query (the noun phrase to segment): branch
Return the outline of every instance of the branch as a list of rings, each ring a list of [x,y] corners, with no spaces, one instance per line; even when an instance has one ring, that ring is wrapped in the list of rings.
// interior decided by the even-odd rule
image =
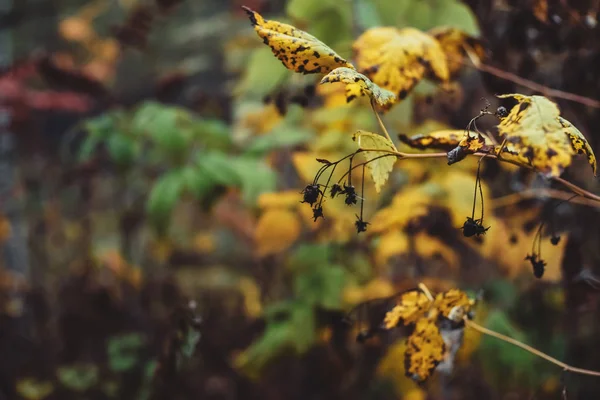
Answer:
[[[513,73],[482,63],[476,55],[466,47],[467,54],[470,60],[470,63],[466,62],[464,58],[449,57],[453,61],[458,62],[465,66],[474,68],[480,71],[485,72],[504,80],[510,81],[520,86],[528,88],[534,91],[542,93],[547,97],[559,98],[579,103],[594,108],[600,108],[600,101],[587,97],[555,89],[521,77]]]
[[[564,369],[564,370],[580,374],[600,377],[600,372],[579,368],[573,367],[542,352],[530,346],[519,341],[484,327],[470,320],[465,316],[463,319],[466,326],[486,335],[494,337],[505,342],[521,348],[529,352],[534,355],[546,360]]]

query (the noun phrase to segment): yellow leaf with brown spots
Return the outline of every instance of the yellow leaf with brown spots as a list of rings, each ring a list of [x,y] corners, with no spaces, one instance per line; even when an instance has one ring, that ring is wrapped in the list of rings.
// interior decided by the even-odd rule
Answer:
[[[413,290],[401,294],[396,300],[396,304],[385,316],[383,326],[387,329],[391,329],[397,326],[401,323],[407,325],[414,323],[421,318],[428,312],[431,305],[430,299],[420,290]]]
[[[473,299],[470,299],[466,293],[457,289],[452,289],[446,292],[439,293],[435,298],[432,308],[436,309],[442,316],[456,322],[460,322],[465,315],[470,312],[475,303]]]
[[[483,141],[483,145],[493,146],[492,142],[488,139],[482,139],[484,138],[476,132],[461,130],[440,130],[424,134],[420,134],[409,137],[403,134],[399,134],[399,139],[410,147],[423,150],[430,149],[449,151],[462,144],[463,143],[469,145],[472,140],[476,140],[479,135]]]
[[[364,150],[359,153],[364,159],[373,179],[377,193],[379,193],[386,182],[397,158],[393,153],[397,151],[393,143],[383,136],[373,133],[359,130],[353,135],[353,139],[356,143],[359,149]]]
[[[328,74],[321,80],[321,84],[327,83],[340,82],[346,84],[346,101],[349,102],[358,97],[363,96],[367,96],[382,109],[387,110],[394,104],[396,97],[393,93],[374,84],[369,78],[353,69],[345,67],[341,67],[334,70]]]
[[[527,96],[519,94],[505,94],[497,97],[502,98],[512,98],[518,102],[510,111],[506,117],[502,118],[498,127],[499,133],[511,147],[511,152],[516,153],[521,161],[549,177],[558,177],[572,162],[573,157],[578,154],[585,154],[595,174],[596,170],[596,161],[594,153],[582,133],[569,122],[560,116],[560,111],[557,105],[543,96]]]
[[[456,77],[463,67],[462,60],[466,53],[467,48],[472,54],[480,59],[484,58],[485,54],[484,48],[481,44],[480,40],[467,34],[459,29],[448,26],[441,26],[429,30],[428,34],[434,37],[440,44],[446,56],[450,78]]]
[[[449,72],[444,51],[437,40],[426,33],[414,28],[397,29],[392,27],[378,27],[367,30],[353,44],[358,70],[370,78],[375,84],[396,94],[399,100],[403,100],[420,81],[426,77],[436,79],[443,82],[447,82],[449,78]]]
[[[417,323],[413,332],[409,337],[407,341],[407,349],[405,353],[405,368],[407,376],[418,382],[422,382],[429,378],[439,363],[443,360],[445,353],[445,344],[435,320],[422,318]]]
[[[246,7],[242,7],[246,12],[256,32],[271,49],[273,53],[283,64],[287,68],[296,72],[306,74],[317,73],[326,74],[338,67],[354,68],[352,64],[345,60],[329,47],[315,37],[291,25],[265,19],[258,13]]]

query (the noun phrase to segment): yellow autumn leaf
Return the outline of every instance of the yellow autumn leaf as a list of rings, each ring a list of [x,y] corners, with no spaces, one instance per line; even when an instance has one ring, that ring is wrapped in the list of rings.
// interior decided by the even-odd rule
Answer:
[[[460,145],[464,142],[468,146],[471,140],[477,139],[480,137],[484,140],[483,145],[492,146],[493,144],[489,138],[484,138],[476,132],[461,130],[452,130],[448,129],[446,130],[435,131],[425,134],[420,134],[409,137],[403,134],[399,134],[399,139],[410,147],[423,150],[430,149],[449,151]]]
[[[518,102],[510,111],[506,117],[502,118],[498,127],[499,135],[512,147],[511,152],[516,153],[520,161],[526,160],[526,164],[549,177],[558,177],[571,163],[574,156],[578,154],[585,154],[596,175],[596,161],[594,153],[582,133],[569,122],[560,116],[560,111],[557,105],[543,96],[527,96],[519,94],[505,94],[497,97],[502,98],[512,98]],[[505,157],[504,151],[501,156]]]
[[[386,313],[383,324],[386,329],[391,329],[397,326],[401,323],[407,325],[414,323],[425,315],[429,309],[431,302],[429,298],[420,290],[413,290],[402,294],[396,299],[396,304],[390,311]]]
[[[391,27],[377,27],[365,31],[353,44],[358,70],[370,78],[375,84],[396,94],[399,100],[403,100],[423,78],[428,77],[447,82],[449,78],[449,73],[445,54],[442,48],[435,38],[415,28],[408,28],[398,29]]]
[[[429,30],[428,34],[432,36],[438,41],[446,56],[450,77],[456,77],[462,68],[462,61],[467,49],[475,56],[481,59],[485,56],[485,51],[479,40],[454,27],[448,26],[440,26]]]
[[[264,193],[260,195],[257,201],[258,207],[262,209],[277,208],[293,208],[297,207],[300,203],[301,198],[300,189],[296,190],[290,190],[278,192],[270,192]]]
[[[393,143],[383,136],[373,133],[359,130],[353,135],[353,139],[361,150],[367,149],[369,150],[359,152],[365,161],[373,179],[377,193],[379,193],[386,182],[397,158],[396,156],[389,153],[397,151]]]
[[[462,320],[462,318],[470,312],[475,303],[473,299],[470,299],[466,293],[457,289],[452,289],[446,292],[440,293],[435,297],[432,307],[437,310],[440,315],[453,321],[458,322]]]
[[[394,104],[396,97],[393,93],[374,84],[369,78],[353,69],[345,67],[341,67],[335,69],[325,76],[320,82],[322,84],[327,83],[340,82],[346,84],[346,101],[349,102],[358,97],[363,96],[367,96],[380,107],[385,110],[390,108]]]
[[[439,363],[444,359],[445,351],[445,344],[438,327],[433,319],[422,318],[416,324],[414,332],[410,335],[407,341],[407,348],[405,354],[405,361],[406,375],[416,381],[421,382],[427,380],[431,375]]]
[[[325,74],[338,67],[354,68],[352,64],[345,60],[329,47],[315,37],[293,26],[276,21],[266,20],[258,13],[246,7],[242,7],[246,12],[256,32],[271,49],[273,53],[283,64],[287,68],[296,72],[305,74],[318,73]]]
[[[256,251],[259,256],[265,256],[279,253],[288,249],[296,240],[299,236],[301,231],[301,222],[299,216],[292,211],[278,208],[274,208],[266,211],[262,214],[257,224],[254,234],[254,238],[256,246]]]

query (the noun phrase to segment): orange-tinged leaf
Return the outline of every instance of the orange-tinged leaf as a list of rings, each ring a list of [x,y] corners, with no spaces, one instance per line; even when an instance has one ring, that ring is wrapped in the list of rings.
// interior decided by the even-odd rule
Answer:
[[[367,151],[361,151],[360,154],[368,164],[367,167],[371,173],[372,178],[375,184],[376,191],[379,193],[386,182],[397,158],[396,156],[389,153],[397,151],[393,143],[383,136],[373,133],[359,130],[353,136],[353,140],[357,143],[359,149],[370,149]]]
[[[243,7],[247,14],[256,32],[271,49],[273,53],[283,64],[287,68],[296,72],[305,74],[316,73],[325,74],[338,67],[354,68],[352,64],[345,60],[317,38],[291,25],[264,19],[261,15],[247,7]]]
[[[431,77],[446,83],[449,78],[449,73],[445,55],[440,45],[435,38],[417,29],[411,28],[398,29],[391,27],[378,27],[367,30],[353,44],[358,70],[367,76],[375,83],[381,87],[397,94],[399,100],[403,100],[420,80],[426,77]]]
[[[385,110],[390,108],[394,103],[397,97],[391,92],[381,88],[372,82],[369,78],[353,69],[341,67],[334,70],[328,74],[321,80],[321,84],[327,83],[340,82],[346,84],[346,101],[349,102],[358,97],[363,96],[367,96],[381,108]]]
[[[427,380],[431,375],[439,363],[444,359],[445,351],[445,344],[440,332],[434,320],[423,318],[417,322],[414,332],[409,337],[407,341],[407,349],[405,353],[405,365],[406,375],[416,381],[421,382]]]
[[[527,96],[519,94],[505,94],[497,97],[502,98],[512,98],[518,102],[502,120],[498,126],[498,132],[510,145],[510,152],[515,153],[519,161],[523,162],[549,177],[558,177],[571,163],[574,156],[578,154],[585,154],[596,175],[596,161],[594,153],[582,133],[569,122],[560,116],[560,111],[557,105],[543,96]]]
[[[407,378],[404,367],[404,363],[397,361],[404,359],[407,347],[406,340],[398,340],[388,348],[385,355],[377,367],[377,374],[389,379],[393,382],[398,398],[414,400],[426,400],[426,392],[422,389],[412,380]]]
[[[391,329],[397,326],[401,323],[407,325],[414,323],[421,318],[428,312],[431,302],[429,298],[420,290],[414,290],[401,294],[396,300],[396,304],[385,316],[383,326],[387,329]]]
[[[301,231],[301,222],[299,216],[292,211],[276,208],[268,210],[262,214],[257,224],[254,236],[258,256],[265,256],[280,253],[290,248],[299,236]]]

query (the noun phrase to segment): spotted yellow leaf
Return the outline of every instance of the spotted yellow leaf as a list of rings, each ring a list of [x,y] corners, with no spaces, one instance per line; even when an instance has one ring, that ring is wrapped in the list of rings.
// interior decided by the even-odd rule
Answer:
[[[448,164],[452,164],[462,160],[469,154],[480,152],[488,153],[494,149],[494,145],[490,138],[481,134],[481,133],[475,131],[465,130],[462,137],[455,148],[448,151]],[[510,148],[506,148],[507,152]]]
[[[420,134],[409,137],[403,134],[399,134],[399,139],[404,143],[414,148],[423,150],[426,149],[431,149],[449,151],[464,142],[468,144],[472,140],[476,140],[478,133],[472,131],[458,130],[440,130],[424,134]],[[492,142],[488,139],[483,139],[485,145],[492,146]]]
[[[445,344],[435,320],[423,318],[416,323],[415,329],[409,337],[407,341],[407,348],[405,354],[405,369],[406,375],[416,381],[421,382],[427,380],[431,375],[439,363],[444,359],[445,351]]]
[[[247,14],[256,32],[271,49],[273,53],[283,64],[287,68],[296,72],[305,74],[318,73],[325,74],[338,67],[354,68],[352,64],[345,60],[329,47],[315,37],[293,26],[276,21],[264,19],[261,15],[247,7],[243,7]]]
[[[372,82],[369,78],[353,69],[345,67],[341,67],[334,70],[328,74],[321,80],[321,84],[327,83],[340,82],[346,84],[346,98],[347,103],[360,96],[367,96],[380,107],[385,110],[389,109],[394,103],[396,99],[394,93],[381,88]]]
[[[353,135],[353,139],[356,143],[359,149],[364,150],[359,153],[364,159],[370,172],[375,185],[376,191],[379,193],[386,182],[397,158],[394,154],[389,153],[397,151],[393,143],[383,136],[373,133],[359,130]]]
[[[475,302],[464,292],[457,289],[452,289],[446,292],[440,293],[435,297],[432,307],[437,310],[440,315],[455,322],[460,322],[464,316],[470,312]]]
[[[396,304],[385,316],[383,326],[387,329],[391,329],[397,326],[401,323],[407,325],[414,323],[425,315],[429,309],[431,302],[429,298],[424,293],[419,290],[414,290],[403,293],[396,299]]]
[[[505,94],[497,97],[502,98],[512,98],[518,102],[510,111],[506,117],[502,118],[498,127],[499,134],[511,147],[511,151],[517,153],[521,160],[526,160],[526,164],[547,176],[560,176],[564,169],[570,165],[574,156],[578,154],[585,154],[596,175],[596,161],[594,153],[582,133],[569,122],[560,116],[560,111],[557,105],[543,96],[527,96],[519,94]]]
[[[421,79],[428,77],[445,82],[449,80],[449,72],[444,51],[435,38],[415,28],[408,28],[398,29],[391,27],[378,27],[367,30],[353,44],[358,70],[367,76],[379,86],[396,94],[400,100],[404,99]]]
[[[429,30],[428,33],[436,39],[440,44],[446,56],[450,77],[456,77],[462,68],[463,65],[461,61],[464,57],[467,50],[474,56],[480,59],[484,58],[485,54],[484,48],[479,40],[454,27],[446,26],[441,26]]]

